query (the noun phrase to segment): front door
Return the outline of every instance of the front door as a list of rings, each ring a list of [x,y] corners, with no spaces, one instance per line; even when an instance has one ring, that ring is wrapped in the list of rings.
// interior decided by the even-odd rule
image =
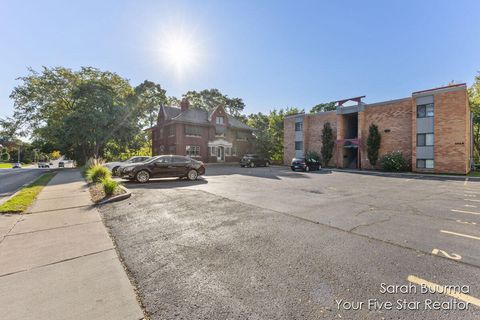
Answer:
[[[217,161],[222,162],[225,160],[224,155],[224,148],[223,146],[219,146],[218,148],[217,146]]]

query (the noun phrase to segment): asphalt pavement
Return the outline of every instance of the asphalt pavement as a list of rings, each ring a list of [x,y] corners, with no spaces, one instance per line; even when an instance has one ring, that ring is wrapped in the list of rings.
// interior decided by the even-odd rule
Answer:
[[[205,177],[195,182],[162,179],[143,184],[125,183],[134,194],[128,203],[109,204],[101,208],[105,221],[116,241],[119,252],[137,285],[144,304],[152,319],[195,318],[224,319],[228,318],[275,319],[331,319],[340,317],[348,319],[480,319],[480,246],[480,183],[467,180],[423,177],[372,176],[326,170],[308,173],[292,172],[283,167],[261,168],[243,168],[223,166],[209,166]],[[421,289],[437,286],[463,286],[463,295],[421,293]],[[388,303],[394,304],[390,311]]]

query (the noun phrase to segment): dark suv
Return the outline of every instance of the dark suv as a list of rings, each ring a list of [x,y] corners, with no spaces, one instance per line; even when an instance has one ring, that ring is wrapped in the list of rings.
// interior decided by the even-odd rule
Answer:
[[[190,180],[196,180],[199,175],[203,175],[205,172],[205,168],[204,163],[184,156],[170,155],[161,155],[153,158],[145,162],[129,165],[118,169],[118,173],[120,177],[131,180],[134,179],[141,183],[145,183],[151,178],[176,177],[183,178],[187,178]]]
[[[307,172],[313,170],[320,170],[321,166],[320,162],[319,161],[314,159],[298,158],[294,158],[292,161],[291,166],[291,170],[293,171],[298,170],[302,170]]]
[[[240,162],[240,166],[243,167],[250,167],[263,166],[267,167],[270,165],[270,161],[267,158],[259,156],[255,154],[246,154],[241,158]]]

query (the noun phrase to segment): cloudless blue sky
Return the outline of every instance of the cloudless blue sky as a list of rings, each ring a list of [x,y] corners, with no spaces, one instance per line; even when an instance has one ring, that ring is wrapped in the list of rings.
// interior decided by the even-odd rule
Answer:
[[[13,102],[7,97],[18,82],[14,79],[27,73],[27,66],[38,70],[43,66],[62,66],[77,69],[81,66],[92,66],[116,72],[136,85],[147,79],[161,84],[169,95],[179,96],[186,91],[217,88],[229,96],[243,98],[247,106],[245,112],[265,112],[275,107],[295,106],[307,109],[318,103],[367,94],[366,103],[410,96],[411,92],[447,84],[451,80],[471,84],[480,66],[480,1],[319,1],[104,1],[14,1],[0,0],[0,117],[13,114]],[[177,33],[188,36],[195,49],[195,64],[180,74],[164,61],[161,48],[167,37]]]

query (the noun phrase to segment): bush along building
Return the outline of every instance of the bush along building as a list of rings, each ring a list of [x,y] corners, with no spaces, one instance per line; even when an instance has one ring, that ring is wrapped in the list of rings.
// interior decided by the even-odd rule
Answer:
[[[244,154],[252,152],[253,148],[254,136],[252,135],[253,129],[234,117],[226,113],[223,107],[219,106],[211,111],[194,108],[190,108],[188,100],[184,99],[178,107],[161,106],[156,125],[150,129],[152,133],[152,155],[170,154],[191,156],[191,158],[205,162],[225,162],[238,161]]]
[[[336,139],[332,158],[328,164],[339,168],[374,169],[381,169],[381,160],[374,167],[369,161],[367,154],[367,141],[370,125],[375,123],[381,136],[379,152],[380,157],[396,152],[401,152],[410,170],[418,172],[466,174],[470,171],[472,160],[472,117],[468,101],[466,84],[456,84],[443,87],[414,92],[410,97],[382,102],[367,104],[362,101],[365,96],[336,101],[336,110],[311,114],[299,114],[286,117],[284,124],[284,162],[288,165],[292,158],[302,156],[308,151],[320,152],[322,144],[321,136],[323,127],[326,122],[330,123]]]

